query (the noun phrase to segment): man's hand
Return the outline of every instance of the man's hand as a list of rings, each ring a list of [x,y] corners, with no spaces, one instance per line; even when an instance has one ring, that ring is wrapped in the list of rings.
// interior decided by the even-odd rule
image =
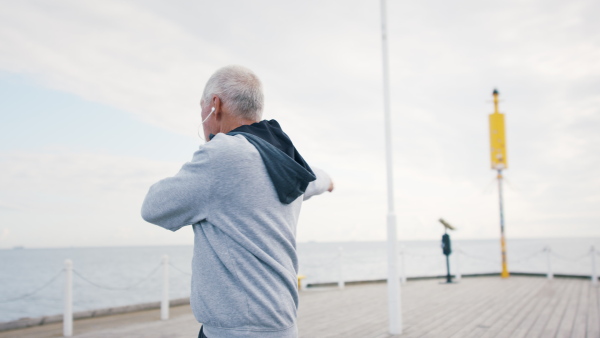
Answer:
[[[322,194],[327,191],[332,192],[334,188],[334,185],[333,181],[328,174],[324,171],[316,167],[311,167],[317,179],[309,183],[305,191],[304,198],[305,201],[309,199],[313,196]]]

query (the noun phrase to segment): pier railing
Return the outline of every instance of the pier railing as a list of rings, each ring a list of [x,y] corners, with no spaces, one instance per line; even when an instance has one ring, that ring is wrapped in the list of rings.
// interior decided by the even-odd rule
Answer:
[[[64,262],[64,267],[58,271],[54,276],[31,291],[15,297],[0,300],[0,304],[27,299],[40,292],[55,282],[60,276],[64,276],[64,295],[63,300],[64,306],[62,318],[63,324],[63,336],[68,337],[73,335],[73,276],[97,288],[107,290],[132,290],[149,281],[156,275],[158,271],[162,270],[162,288],[160,306],[160,317],[163,321],[168,319],[170,302],[169,295],[169,267],[184,275],[191,276],[191,273],[184,270],[169,262],[169,258],[166,254],[160,262],[143,277],[125,286],[106,285],[93,280],[75,268],[72,260],[68,259]],[[574,262],[590,259],[590,277],[592,285],[598,286],[597,260],[600,253],[592,246],[589,251],[577,256],[571,257],[556,253],[549,246],[509,261],[513,264],[525,262],[539,256],[545,256],[547,268],[545,274],[547,279],[551,280],[556,276],[553,271],[552,264],[554,260],[560,260]],[[374,259],[355,257],[345,257],[343,248],[340,247],[336,255],[311,263],[301,264],[301,268],[306,267],[320,267],[337,270],[338,279],[337,284],[338,288],[343,289],[348,281],[345,277],[344,268],[348,263],[358,263],[369,264],[374,263]],[[461,260],[478,260],[492,262],[499,266],[499,259],[478,255],[464,251],[460,248],[454,248],[453,259],[454,279],[459,280],[464,276],[461,272]],[[430,258],[441,254],[421,253],[413,253],[402,248],[399,252],[400,276],[402,284],[407,281],[406,266],[406,261],[409,257]],[[326,284],[335,285],[337,283],[304,283],[303,288]]]
[[[300,266],[301,273],[308,276],[307,281],[301,287],[306,288],[336,284],[331,281],[332,272],[337,272],[337,285],[342,289],[351,280],[345,272],[349,264],[361,264],[372,266],[382,263],[382,259],[377,257],[355,257],[344,255],[344,250],[340,247],[337,255],[332,255],[316,261],[305,263],[301,261]],[[531,272],[514,270],[514,275],[545,275],[549,280],[554,277],[552,266],[552,261],[579,262],[589,259],[589,274],[559,274],[565,277],[589,277],[593,285],[598,285],[598,273],[596,261],[600,253],[593,245],[589,251],[577,256],[569,256],[556,253],[548,246],[542,249],[534,251],[524,255],[509,259],[509,264],[513,266],[522,264],[537,258],[546,257],[546,270],[542,272]],[[466,251],[459,247],[452,252],[452,276],[459,281],[463,275],[461,268],[462,262],[470,260],[490,263],[490,265],[500,267],[500,258],[494,258]],[[401,282],[405,283],[408,279],[438,278],[442,275],[415,275],[411,278],[407,272],[407,260],[414,259],[426,260],[435,259],[442,257],[442,253],[428,253],[412,252],[401,248],[399,252],[399,271]],[[317,280],[310,277],[311,273],[307,273],[306,269],[313,270],[322,269],[328,271],[330,277],[326,280]],[[483,275],[479,271],[468,275]],[[363,282],[363,280],[356,280],[355,282]],[[494,273],[486,272],[485,275]]]

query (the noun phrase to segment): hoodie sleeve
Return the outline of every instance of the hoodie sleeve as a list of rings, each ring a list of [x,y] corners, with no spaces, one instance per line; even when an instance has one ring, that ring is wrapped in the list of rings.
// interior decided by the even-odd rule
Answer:
[[[323,193],[329,189],[331,183],[331,179],[328,174],[324,171],[311,165],[311,168],[317,179],[309,183],[304,194],[303,200],[309,200],[312,196],[319,195]]]
[[[150,187],[142,206],[141,214],[143,219],[150,223],[158,225],[171,231],[175,231],[186,225],[194,224],[206,218],[208,214],[211,183],[210,176],[210,163],[207,146],[203,146],[195,152],[191,162],[186,162],[175,176],[163,179]]]

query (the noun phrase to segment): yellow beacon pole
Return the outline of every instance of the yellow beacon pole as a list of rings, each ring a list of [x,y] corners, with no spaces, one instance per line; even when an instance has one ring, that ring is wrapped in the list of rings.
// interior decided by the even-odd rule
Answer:
[[[491,165],[492,169],[497,170],[497,174],[499,195],[500,222],[501,238],[501,245],[502,267],[501,278],[508,278],[509,274],[507,266],[506,243],[505,239],[504,224],[502,177],[502,170],[507,169],[506,142],[505,136],[504,115],[499,112],[498,105],[498,92],[495,88],[493,92],[494,104],[495,109],[494,113],[489,115],[490,133],[491,159]]]

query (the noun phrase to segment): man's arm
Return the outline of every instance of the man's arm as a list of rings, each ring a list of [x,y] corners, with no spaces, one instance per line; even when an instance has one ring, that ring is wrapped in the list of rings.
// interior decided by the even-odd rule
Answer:
[[[318,168],[310,166],[316,176],[316,180],[309,183],[306,190],[304,194],[304,200],[308,200],[313,196],[321,194],[328,190],[330,192],[334,190],[333,182],[329,176],[326,172]]]
[[[191,162],[185,163],[176,175],[162,180],[151,186],[143,203],[141,213],[143,219],[150,223],[156,224],[169,230],[175,231],[186,225],[194,224],[206,218],[209,210],[210,181],[210,160],[205,146],[196,151]]]

